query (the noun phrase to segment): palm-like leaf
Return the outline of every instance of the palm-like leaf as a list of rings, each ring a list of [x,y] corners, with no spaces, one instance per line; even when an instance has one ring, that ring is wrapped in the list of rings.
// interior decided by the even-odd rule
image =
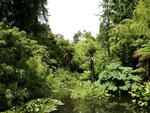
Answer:
[[[147,74],[146,75],[148,78],[149,80],[150,72],[150,40],[147,44],[143,44],[142,47],[143,48],[141,48],[134,53],[133,57],[138,58],[139,56],[139,64],[138,62],[137,67],[141,67],[142,65],[146,64],[147,70]]]

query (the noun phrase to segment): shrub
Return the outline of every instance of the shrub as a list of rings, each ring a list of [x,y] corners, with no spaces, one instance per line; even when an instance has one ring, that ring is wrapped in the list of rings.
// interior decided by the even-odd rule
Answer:
[[[72,91],[71,98],[78,98],[86,100],[99,99],[103,98],[104,97],[108,96],[106,90],[105,91],[104,86],[101,85],[96,83],[97,82],[93,83],[89,82],[91,81],[88,81],[84,82],[78,82],[76,88]]]
[[[106,69],[99,74],[99,78],[100,84],[105,85],[106,90],[110,91],[108,92],[115,95],[119,95],[123,94],[124,90],[126,92],[130,91],[132,87],[136,86],[136,84],[140,81],[140,77],[139,76],[135,76],[134,73],[135,71],[130,67],[122,67],[120,63],[111,63],[110,65],[106,66]]]
[[[145,84],[141,85],[140,84],[135,87],[134,86],[130,93],[133,98],[133,102],[137,103],[139,106],[149,106],[150,104],[150,82],[146,82],[148,83],[143,83]]]
[[[52,97],[55,98],[60,99],[67,95],[68,96],[70,94],[71,90],[75,88],[76,86],[78,75],[78,73],[72,73],[66,70],[59,68],[61,69],[57,69],[54,73],[54,74],[49,75],[47,78],[47,82],[51,85],[52,91]]]
[[[27,103],[23,105],[18,107],[14,107],[7,111],[5,112],[14,113],[21,113],[19,112],[24,113],[49,113],[55,110],[58,110],[56,109],[57,105],[63,105],[63,104],[62,102],[55,99],[46,98],[44,99],[38,99],[32,100]]]

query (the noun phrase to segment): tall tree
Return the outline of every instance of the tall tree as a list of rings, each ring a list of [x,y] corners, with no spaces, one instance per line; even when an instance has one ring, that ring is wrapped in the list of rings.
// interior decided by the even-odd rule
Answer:
[[[140,46],[148,42],[150,36],[149,32],[149,28],[150,24],[149,25],[150,19],[148,15],[150,12],[149,6],[150,2],[147,0],[143,0],[145,1],[140,0],[140,1],[133,13],[133,18],[131,19],[127,19],[123,20],[120,24],[114,25],[112,29],[111,30],[111,37],[109,41],[111,42],[111,50],[113,54],[114,55],[118,57],[121,61],[124,67],[125,66],[133,66],[135,69],[136,62],[137,62],[132,56],[134,52],[136,49],[142,47]]]
[[[122,20],[127,19],[131,19],[133,15],[134,14],[132,14],[135,8],[138,3],[139,0],[109,0],[111,5],[110,4],[111,12],[111,19],[113,23],[120,23]]]
[[[73,39],[74,39],[74,43],[78,43],[81,39],[83,35],[84,34],[80,31],[78,31],[78,32],[74,34]]]
[[[135,52],[133,56],[134,57],[138,57],[139,59],[139,64],[138,62],[137,67],[141,67],[142,66],[146,67],[146,72],[145,76],[146,80],[150,80],[150,40],[149,42],[150,36],[150,17],[147,15],[150,14],[150,1],[148,0],[140,0],[140,1],[134,12],[134,20],[136,20],[136,21],[139,26],[136,27],[134,31],[141,37],[144,43],[145,44],[140,44],[140,45]],[[141,40],[137,40],[138,42]]]
[[[21,30],[25,30],[28,33],[33,33],[33,35],[36,35],[38,32],[38,27],[37,27],[40,23],[39,24],[39,19],[45,19],[43,20],[47,21],[47,10],[45,6],[47,4],[47,0],[19,0],[21,1],[15,0],[1,0],[0,3],[0,12],[1,16],[0,17],[0,21],[2,21],[6,23],[7,24],[12,27],[15,26],[19,27]]]
[[[110,56],[110,50],[109,46],[110,46],[108,41],[109,39],[109,32],[111,19],[110,16],[111,11],[110,7],[111,9],[110,4],[110,0],[103,0],[103,4],[102,2],[101,6],[103,9],[103,14],[101,16],[102,19],[100,25],[100,31],[98,37],[97,36],[98,39],[104,47],[104,49],[105,47],[107,51],[109,56]]]
[[[49,91],[48,87],[49,87],[46,83],[46,78],[49,74],[50,72],[49,65],[45,62],[49,57],[48,51],[46,46],[39,45],[37,41],[29,39],[27,34],[23,31],[20,32],[18,28],[14,27],[15,28],[10,28],[3,23],[0,23],[0,91],[0,101],[1,99],[0,106],[0,111],[3,110],[10,108],[14,106],[17,106],[31,99],[39,98],[41,97],[45,97],[45,92]]]
[[[79,68],[83,70],[83,72],[89,71],[90,72],[89,74],[89,78],[93,83],[95,80],[95,70],[96,72],[95,63],[95,59],[96,61],[95,56],[96,52],[98,48],[97,45],[97,43],[91,39],[87,37],[86,39],[79,42],[75,45],[76,52],[74,56],[74,59],[78,59],[76,61],[78,60],[78,65],[80,66]]]
[[[95,80],[95,54],[97,50],[96,45],[95,47],[94,42],[91,41],[89,45],[88,51],[87,51],[89,55],[90,63],[91,79],[93,83]]]
[[[101,18],[100,29],[99,34],[97,38],[106,49],[108,53],[109,57],[110,55],[110,42],[109,44],[110,32],[109,34],[111,27],[112,24],[117,24],[121,22],[122,20],[127,19],[131,19],[132,17],[132,13],[138,1],[139,0],[131,0],[133,1],[129,0],[103,0],[100,6],[101,8],[102,6],[103,12],[101,16]]]
[[[73,58],[73,53],[74,55],[75,49],[73,47],[69,46],[64,48],[65,49],[65,53],[64,57],[65,63],[66,68],[70,68],[69,67]]]
[[[88,31],[84,30],[83,33],[83,38],[88,39],[92,39],[94,42],[95,39],[92,35],[90,31]]]

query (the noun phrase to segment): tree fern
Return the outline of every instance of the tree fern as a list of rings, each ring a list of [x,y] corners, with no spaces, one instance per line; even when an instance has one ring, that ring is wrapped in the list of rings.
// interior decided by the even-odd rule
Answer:
[[[146,68],[147,73],[146,74],[146,78],[144,79],[148,80],[146,79],[150,80],[150,40],[147,44],[143,44],[142,47],[143,48],[141,48],[135,52],[134,56],[132,56],[136,58],[137,56],[139,59],[139,64],[138,62],[137,67],[142,67],[140,66],[146,65],[147,70]]]

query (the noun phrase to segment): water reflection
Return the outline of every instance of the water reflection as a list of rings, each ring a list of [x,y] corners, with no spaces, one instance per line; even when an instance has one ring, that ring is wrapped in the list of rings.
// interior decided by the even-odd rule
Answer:
[[[130,99],[127,97],[123,97],[122,99],[118,98],[112,98],[108,100],[86,101],[85,101],[78,99],[74,99],[66,98],[62,100],[65,104],[64,106],[59,106],[57,111],[52,112],[55,113],[149,113],[148,110],[140,108],[141,107],[136,106],[131,103],[131,99]]]

